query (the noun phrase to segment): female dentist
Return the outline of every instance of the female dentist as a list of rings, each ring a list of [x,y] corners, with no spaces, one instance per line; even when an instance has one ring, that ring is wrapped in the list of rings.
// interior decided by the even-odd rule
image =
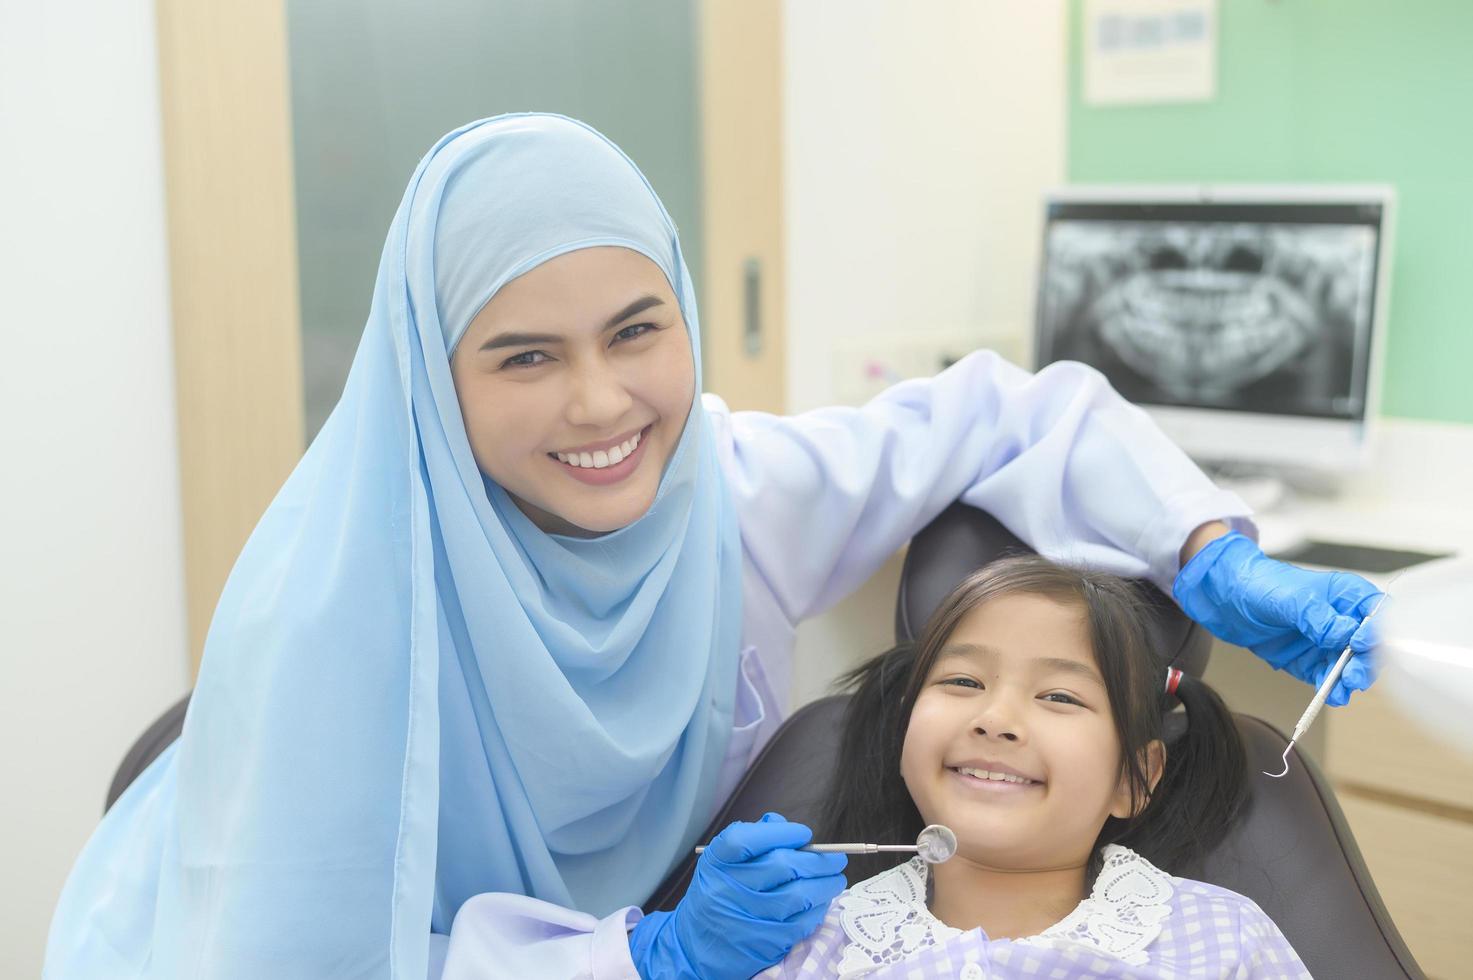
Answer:
[[[1091,369],[1059,363],[1034,376],[982,352],[928,381],[903,382],[868,405],[786,417],[732,411],[701,391],[694,293],[672,222],[642,174],[611,142],[575,120],[530,113],[478,121],[444,137],[419,164],[387,235],[366,328],[341,401],[247,542],[216,609],[183,735],[129,789],[103,820],[74,867],[52,922],[47,978],[323,978],[751,976],[813,929],[842,884],[843,857],[798,852],[809,831],[776,818],[729,827],[701,860],[693,887],[676,911],[641,917],[637,906],[688,850],[785,710],[794,625],[839,600],[954,499],[988,510],[1041,552],[1156,581],[1215,632],[1314,682],[1350,638],[1369,649],[1361,621],[1376,590],[1356,577],[1314,574],[1268,560],[1232,525],[1251,530],[1243,503],[1218,489]],[[1363,656],[1347,671],[1336,700],[1371,681]]]

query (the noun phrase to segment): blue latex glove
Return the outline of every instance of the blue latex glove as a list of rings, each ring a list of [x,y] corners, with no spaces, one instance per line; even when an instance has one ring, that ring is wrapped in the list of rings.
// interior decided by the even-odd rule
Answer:
[[[1327,699],[1328,705],[1346,705],[1353,691],[1366,689],[1375,679],[1376,668],[1371,653],[1379,640],[1374,620],[1365,621],[1382,593],[1366,580],[1352,573],[1311,571],[1266,557],[1253,540],[1234,531],[1209,543],[1178,573],[1172,592],[1186,613],[1220,639],[1247,648],[1273,666],[1318,687],[1348,643],[1354,654]]]
[[[697,863],[691,886],[673,911],[647,914],[629,933],[633,961],[643,980],[749,978],[783,959],[796,943],[810,935],[821,924],[829,904],[847,885],[842,873],[848,861],[845,855],[799,851],[813,836],[806,825],[789,822],[776,813],[768,813],[757,823],[734,822],[713,839]]]

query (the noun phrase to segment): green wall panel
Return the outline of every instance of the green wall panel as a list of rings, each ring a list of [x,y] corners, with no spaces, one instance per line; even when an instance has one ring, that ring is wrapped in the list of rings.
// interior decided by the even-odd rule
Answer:
[[[1381,413],[1388,415],[1473,423],[1473,53],[1473,4],[1463,0],[1220,0],[1218,97],[1212,102],[1138,106],[1091,106],[1082,101],[1082,0],[1071,0],[1067,175],[1074,182],[1270,181],[1275,182],[1379,182],[1396,186],[1398,202]]]

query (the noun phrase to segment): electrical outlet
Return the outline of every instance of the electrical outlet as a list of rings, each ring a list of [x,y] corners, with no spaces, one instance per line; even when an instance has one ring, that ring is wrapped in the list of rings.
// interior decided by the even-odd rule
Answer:
[[[1015,334],[974,329],[931,333],[916,332],[903,337],[858,338],[835,346],[831,359],[831,389],[836,403],[852,405],[863,404],[897,382],[912,378],[933,377],[976,349],[992,349],[1015,363],[1019,362],[1023,339]]]

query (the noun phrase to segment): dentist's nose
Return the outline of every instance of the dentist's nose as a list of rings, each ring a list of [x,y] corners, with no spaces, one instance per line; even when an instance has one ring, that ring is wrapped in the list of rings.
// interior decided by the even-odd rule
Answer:
[[[614,423],[625,416],[632,404],[632,400],[616,373],[601,365],[596,367],[587,367],[577,372],[574,377],[567,412],[568,420],[575,425],[602,428]]]

